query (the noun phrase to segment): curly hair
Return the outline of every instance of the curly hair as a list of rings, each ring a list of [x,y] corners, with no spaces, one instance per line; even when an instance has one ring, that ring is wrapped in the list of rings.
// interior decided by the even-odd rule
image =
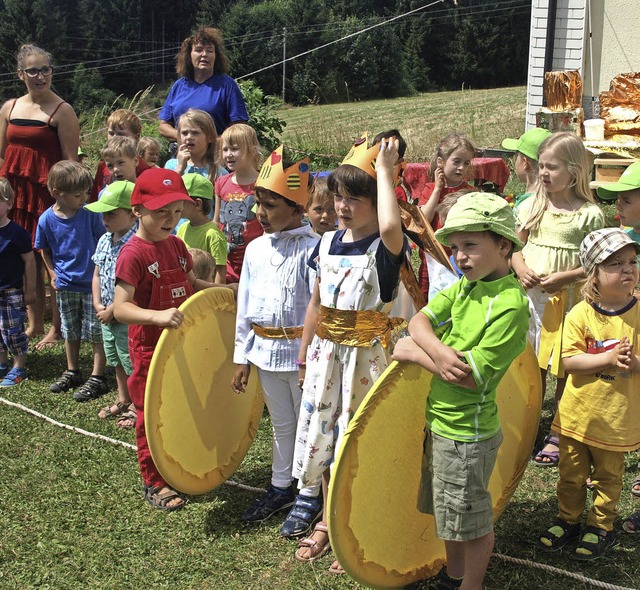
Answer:
[[[228,71],[229,62],[223,40],[222,34],[220,30],[212,27],[200,27],[193,32],[190,36],[183,41],[179,52],[176,57],[176,71],[179,77],[183,77],[194,78],[194,70],[191,58],[191,52],[194,46],[199,44],[206,45],[213,45],[215,49],[215,59],[213,69],[213,74],[226,74]]]

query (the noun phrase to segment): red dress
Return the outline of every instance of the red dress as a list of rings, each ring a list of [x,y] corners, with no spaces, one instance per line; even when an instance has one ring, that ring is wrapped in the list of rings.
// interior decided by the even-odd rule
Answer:
[[[11,113],[15,107],[16,99],[10,113],[6,132],[7,146],[0,174],[8,179],[15,193],[14,205],[9,214],[11,219],[30,233],[34,242],[38,220],[41,214],[54,203],[47,188],[47,181],[49,170],[54,164],[62,159],[62,154],[56,127],[51,126],[51,120],[64,101],[59,103],[47,122],[27,119],[11,119]]]

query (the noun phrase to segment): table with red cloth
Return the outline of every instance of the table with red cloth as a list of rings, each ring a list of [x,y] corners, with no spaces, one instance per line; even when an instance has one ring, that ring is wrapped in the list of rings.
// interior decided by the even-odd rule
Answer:
[[[502,193],[510,175],[510,171],[508,165],[502,158],[494,157],[481,157],[472,159],[472,166],[473,184],[479,186],[486,182],[493,183]],[[403,175],[405,183],[410,187],[412,198],[417,200],[422,193],[427,182],[430,182],[428,175],[430,167],[430,163],[419,162],[421,163],[407,163],[406,168]]]

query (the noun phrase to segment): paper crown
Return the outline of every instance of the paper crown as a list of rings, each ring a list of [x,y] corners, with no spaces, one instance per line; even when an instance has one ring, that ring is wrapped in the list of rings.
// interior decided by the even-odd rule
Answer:
[[[376,143],[372,147],[368,148],[368,135],[366,132],[356,141],[341,163],[351,165],[364,171],[375,180],[377,176],[375,169],[377,156],[380,150],[380,142]],[[403,159],[401,162],[397,163],[394,169],[393,181],[396,186],[399,182],[406,164]]]
[[[258,178],[255,184],[255,188],[262,187],[305,207],[309,197],[309,159],[305,158],[284,170],[283,165],[283,145],[281,145],[267,158],[262,167]]]

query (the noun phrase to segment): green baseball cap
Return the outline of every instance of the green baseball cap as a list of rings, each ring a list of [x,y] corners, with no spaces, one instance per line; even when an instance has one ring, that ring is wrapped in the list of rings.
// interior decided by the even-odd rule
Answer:
[[[474,232],[491,231],[510,240],[514,245],[514,251],[522,250],[523,244],[516,234],[515,218],[508,202],[501,197],[490,193],[474,192],[462,195],[451,208],[446,218],[444,226],[435,232],[436,238],[446,246],[450,245],[448,239],[449,235],[456,232]]]
[[[538,150],[543,141],[548,138],[551,134],[547,129],[539,128],[534,128],[522,134],[518,139],[507,138],[503,140],[502,145],[503,148],[519,152],[528,157],[536,161],[538,160]]]
[[[197,173],[190,173],[182,176],[182,178],[188,193],[193,199],[198,198],[210,200],[213,199],[214,193],[214,186],[207,178]]]
[[[599,197],[606,200],[615,199],[617,198],[619,193],[634,190],[640,189],[640,162],[637,162],[627,167],[617,182],[603,186],[597,187],[597,193]]]
[[[131,210],[131,195],[135,186],[133,182],[127,181],[116,181],[109,185],[100,193],[98,201],[86,205],[85,208],[93,212],[101,213],[108,212],[121,208]]]

